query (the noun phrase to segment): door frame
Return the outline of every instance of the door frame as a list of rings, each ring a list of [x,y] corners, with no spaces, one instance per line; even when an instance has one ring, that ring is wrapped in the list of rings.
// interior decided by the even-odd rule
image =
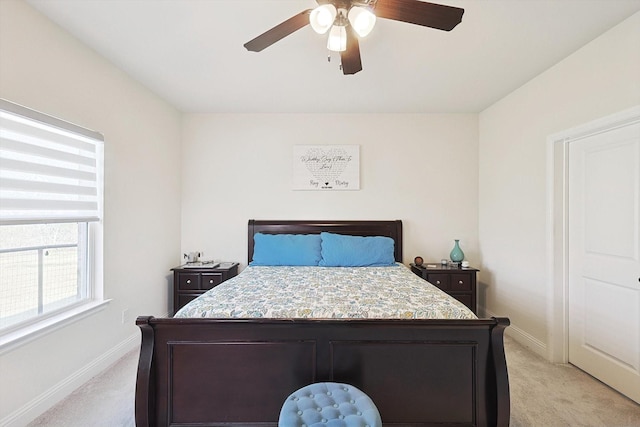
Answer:
[[[548,325],[547,340],[547,358],[554,363],[568,363],[569,356],[568,305],[568,187],[569,144],[585,138],[640,122],[640,105],[622,111],[551,135],[547,139],[547,196],[546,259],[547,321]]]

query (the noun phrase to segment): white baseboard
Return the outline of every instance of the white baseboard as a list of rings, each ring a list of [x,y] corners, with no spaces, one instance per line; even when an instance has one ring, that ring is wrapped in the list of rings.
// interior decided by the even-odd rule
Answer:
[[[20,427],[25,426],[52,407],[58,403],[82,385],[112,365],[130,351],[140,344],[140,333],[136,332],[107,352],[94,360],[26,404],[17,410],[0,420],[0,427]]]
[[[542,357],[548,360],[548,350],[547,345],[520,328],[516,324],[510,323],[512,324],[505,329],[505,335],[513,339]],[[484,308],[483,311],[487,317],[499,317],[499,316]]]

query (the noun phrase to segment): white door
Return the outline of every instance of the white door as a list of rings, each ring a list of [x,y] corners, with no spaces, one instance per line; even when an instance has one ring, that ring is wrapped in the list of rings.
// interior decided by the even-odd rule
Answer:
[[[569,145],[568,261],[569,307],[569,362],[573,364],[639,403],[640,400],[640,122],[573,141]]]

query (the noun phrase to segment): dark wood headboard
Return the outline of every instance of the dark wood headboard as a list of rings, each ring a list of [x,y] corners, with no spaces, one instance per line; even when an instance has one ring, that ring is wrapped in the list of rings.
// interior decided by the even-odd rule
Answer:
[[[402,220],[363,221],[359,220],[351,221],[342,220],[338,221],[327,221],[313,220],[309,221],[301,220],[257,220],[251,219],[248,223],[248,263],[252,260],[253,256],[254,242],[254,235],[259,232],[265,234],[318,234],[321,232],[328,232],[345,235],[368,236],[383,236],[392,238],[394,240],[395,258],[396,262],[402,262]]]

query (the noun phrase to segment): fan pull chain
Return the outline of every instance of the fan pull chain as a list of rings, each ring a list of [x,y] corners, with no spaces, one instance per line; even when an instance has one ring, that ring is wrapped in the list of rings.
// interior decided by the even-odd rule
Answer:
[[[330,64],[331,60],[331,52],[330,50],[327,57],[327,60]],[[343,68],[342,63],[340,63],[339,66],[339,70],[341,70],[342,72]]]

